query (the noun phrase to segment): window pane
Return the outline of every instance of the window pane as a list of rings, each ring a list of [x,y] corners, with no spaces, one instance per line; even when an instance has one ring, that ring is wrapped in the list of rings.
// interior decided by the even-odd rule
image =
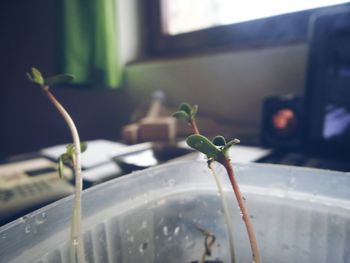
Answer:
[[[163,33],[170,35],[174,35],[212,27],[217,26],[231,24],[266,17],[314,8],[344,3],[349,1],[339,0],[265,0],[245,0],[241,1],[235,0],[161,0],[161,7],[163,19]]]

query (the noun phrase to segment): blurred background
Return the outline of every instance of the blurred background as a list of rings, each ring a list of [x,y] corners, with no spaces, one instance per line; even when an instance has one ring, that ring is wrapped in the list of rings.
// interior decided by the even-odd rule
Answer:
[[[41,150],[71,142],[70,134],[61,117],[40,90],[26,79],[25,73],[36,67],[46,76],[65,72],[77,76],[74,83],[53,87],[52,91],[72,115],[83,141],[104,142],[98,145],[99,150],[111,142],[116,147],[153,141],[168,142],[185,138],[190,132],[186,125],[168,119],[182,101],[200,105],[198,120],[203,134],[211,135],[222,134],[229,138],[240,138],[242,145],[263,152],[256,161],[349,171],[350,119],[350,2],[337,0],[298,1],[168,0],[85,0],[34,0],[30,1],[4,0],[1,5],[0,42],[1,57],[0,70],[0,158],[2,164],[44,155],[54,162],[54,155]],[[139,148],[133,148],[130,152],[149,150],[149,145],[144,144]]]
[[[77,85],[58,87],[53,91],[71,113],[84,140],[101,138],[120,140],[122,126],[130,122],[134,113],[150,101],[152,90],[163,90],[166,94],[167,106],[175,108],[182,101],[200,105],[200,114],[232,127],[232,133],[236,138],[240,134],[258,137],[260,132],[263,100],[270,96],[290,93],[301,97],[305,93],[309,46],[308,35],[311,17],[317,13],[331,12],[348,7],[347,1],[313,1],[309,4],[302,1],[171,1],[141,1],[133,0],[89,1],[82,3],[78,1],[45,1],[35,0],[28,2],[7,0],[2,3],[1,14],[1,60],[0,117],[1,121],[0,154],[1,159],[16,154],[33,151],[52,145],[69,142],[70,135],[58,114],[41,93],[26,80],[25,74],[33,66],[41,70],[46,76],[64,72],[75,74],[78,78]]]

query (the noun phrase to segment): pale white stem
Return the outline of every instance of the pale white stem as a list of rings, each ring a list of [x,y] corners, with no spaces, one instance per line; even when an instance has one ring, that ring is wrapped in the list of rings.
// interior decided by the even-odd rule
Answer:
[[[228,228],[230,252],[231,260],[232,263],[236,262],[235,259],[234,243],[233,234],[233,225],[231,220],[230,219],[229,214],[229,210],[224,191],[220,181],[220,179],[211,163],[210,165],[209,163],[209,168],[211,171],[215,180],[221,199],[223,208],[225,223],[227,224]]]
[[[75,179],[75,196],[74,200],[73,213],[71,225],[70,256],[71,262],[76,262],[80,263],[85,262],[84,255],[84,249],[82,237],[81,215],[82,185],[81,158],[80,138],[75,125],[72,119],[68,113],[49,90],[49,86],[41,86],[44,92],[56,108],[63,118],[68,126],[70,130],[75,150],[75,154],[73,158],[73,162]]]

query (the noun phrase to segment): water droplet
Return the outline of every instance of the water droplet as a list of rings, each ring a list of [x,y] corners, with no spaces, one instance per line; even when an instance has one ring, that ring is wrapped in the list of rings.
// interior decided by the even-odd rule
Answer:
[[[128,230],[127,228],[125,232],[128,236],[130,233],[129,228]]]
[[[78,246],[79,243],[77,239],[73,239],[73,242],[72,242],[74,246]]]
[[[31,217],[28,215],[26,215],[21,218],[25,221],[29,219]]]
[[[180,228],[178,225],[174,230],[174,235],[177,236],[180,232]]]
[[[135,242],[134,241],[134,236],[132,235],[128,237],[128,241],[131,243]]]
[[[28,234],[30,233],[32,229],[31,224],[30,226],[29,224],[25,226],[25,233]]]
[[[7,235],[6,237],[6,234],[2,234],[1,238],[4,239],[6,239]]]
[[[155,240],[159,240],[159,236],[157,234],[155,237]]]
[[[179,218],[183,218],[183,217],[182,213],[179,213],[178,216]]]
[[[172,236],[169,236],[168,239],[168,241],[172,241]]]
[[[169,233],[167,226],[164,226],[163,229],[163,233],[166,237]]]
[[[44,212],[41,213],[41,214],[36,217],[36,222],[37,224],[41,224],[45,222],[47,218],[47,214]]]
[[[147,228],[147,222],[146,221],[142,221],[141,225],[141,229],[143,229]]]
[[[139,252],[142,253],[148,248],[148,242],[146,241],[147,242],[143,242],[139,247]]]

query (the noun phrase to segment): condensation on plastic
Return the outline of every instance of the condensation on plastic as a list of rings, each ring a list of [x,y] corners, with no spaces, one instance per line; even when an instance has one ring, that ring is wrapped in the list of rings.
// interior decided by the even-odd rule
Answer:
[[[217,236],[211,259],[218,259],[225,263],[230,261],[227,229],[224,220],[220,197],[217,192],[214,180],[204,162],[183,162],[165,165],[134,173],[100,185],[85,191],[83,195],[83,221],[86,262],[93,263],[132,263],[136,262],[183,263],[199,260],[204,250],[204,236],[197,228],[202,227]],[[236,165],[235,171],[252,218],[260,249],[263,262],[292,263],[296,262],[341,263],[350,262],[350,174],[322,170],[260,164]],[[23,263],[59,263],[68,262],[69,225],[72,208],[72,197],[68,197],[6,225],[0,229],[0,262]],[[223,183],[230,208],[231,217],[234,223],[234,238],[237,262],[251,262],[249,245],[243,223],[227,177],[221,166],[216,167]]]

